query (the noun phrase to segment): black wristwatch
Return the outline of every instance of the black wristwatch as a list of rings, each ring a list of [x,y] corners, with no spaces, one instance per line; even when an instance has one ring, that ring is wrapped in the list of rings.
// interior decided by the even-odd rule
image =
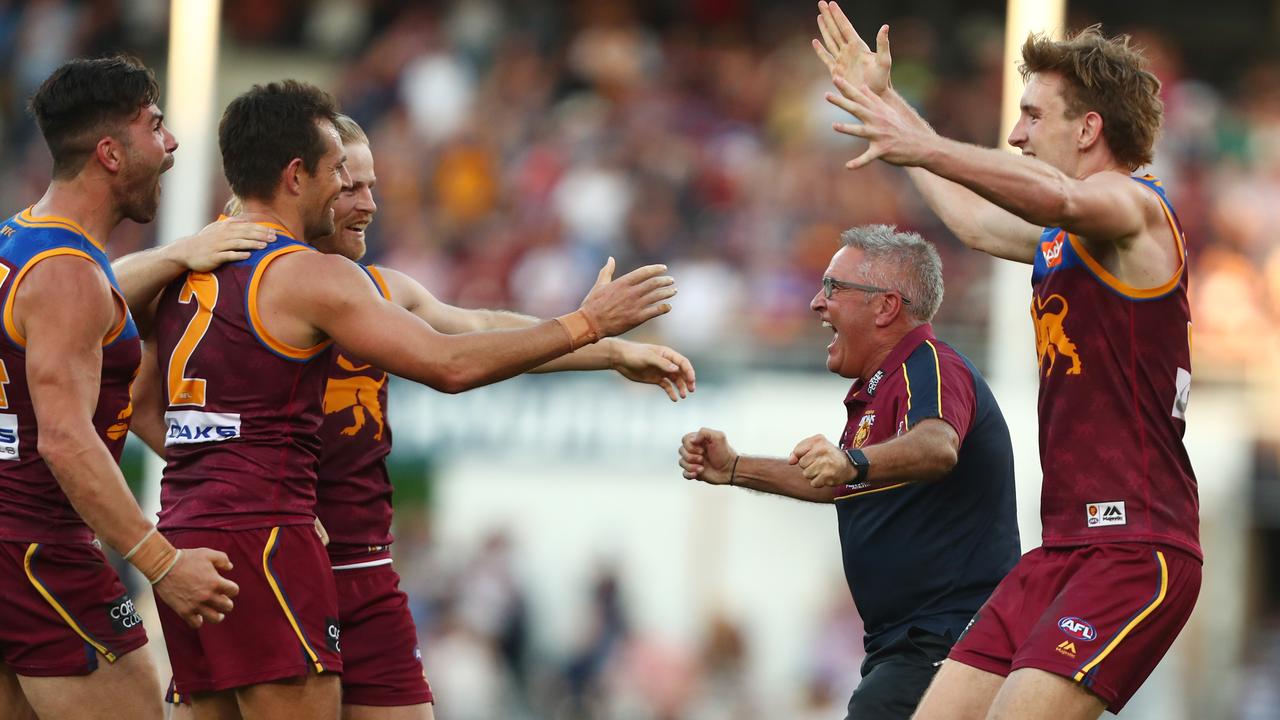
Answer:
[[[851,448],[844,451],[855,471],[855,475],[850,485],[857,484],[864,482],[869,471],[870,463],[862,450],[855,448]]]

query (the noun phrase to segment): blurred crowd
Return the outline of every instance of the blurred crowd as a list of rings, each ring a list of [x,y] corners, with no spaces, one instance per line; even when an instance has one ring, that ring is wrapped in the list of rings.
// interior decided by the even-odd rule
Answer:
[[[902,171],[879,164],[851,173],[842,164],[861,151],[858,142],[829,130],[841,114],[821,99],[828,82],[807,41],[815,34],[812,3],[756,0],[524,0],[415,3],[393,0],[224,0],[223,48],[268,48],[339,68],[328,88],[369,133],[376,162],[379,217],[369,231],[371,258],[407,272],[448,302],[554,316],[577,305],[607,255],[625,269],[648,262],[667,262],[681,289],[674,312],[642,331],[696,358],[813,369],[819,358],[811,351],[822,331],[807,308],[842,228],[871,221],[919,231],[939,245],[949,291],[936,324],[982,366],[988,317],[989,258],[963,248],[925,207]],[[674,648],[632,626],[617,574],[603,567],[589,593],[592,618],[574,650],[551,657],[530,642],[526,601],[506,540],[499,533],[473,552],[403,568],[423,633],[428,672],[441,697],[441,718],[761,718],[747,673],[750,649],[731,617],[709,619],[699,648]],[[1239,82],[1222,86],[1223,69],[1188,64],[1176,33],[1155,25],[1106,27],[1133,33],[1163,83],[1165,126],[1151,171],[1164,180],[1190,241],[1197,380],[1279,382],[1274,358],[1280,349],[1280,247],[1272,234],[1280,222],[1280,65],[1261,59],[1229,71]],[[54,68],[70,57],[126,48],[162,70],[168,41],[166,0],[0,0],[0,196],[11,213],[37,199],[48,179],[49,159],[24,108],[27,97]],[[882,21],[892,25],[895,84],[944,135],[989,146],[999,138],[1003,3],[946,21],[892,13],[856,21],[870,31]],[[799,718],[837,717],[856,678],[861,629],[847,597],[838,596],[818,633]],[[154,228],[125,224],[113,238],[112,253],[154,244]],[[434,552],[424,521],[400,524],[403,546],[428,557]],[[209,204],[211,216],[227,195],[222,184]]]
[[[675,311],[648,330],[692,355],[742,358],[762,364],[812,366],[813,358],[796,359],[797,340],[821,333],[806,307],[842,227],[880,221],[922,232],[942,249],[949,291],[938,320],[964,349],[983,359],[989,259],[961,247],[924,206],[902,172],[880,164],[850,173],[841,164],[859,151],[857,142],[828,129],[841,114],[821,100],[827,81],[806,40],[814,34],[813,9],[793,3],[708,0],[693,2],[486,0],[444,3],[226,0],[223,33],[229,45],[276,48],[341,68],[329,88],[369,132],[376,157],[381,215],[370,231],[371,257],[408,272],[449,302],[551,315],[575,306],[606,256],[615,255],[622,268],[658,261],[669,263],[683,293]],[[1240,378],[1240,368],[1271,361],[1280,311],[1280,248],[1271,235],[1280,206],[1280,66],[1260,61],[1235,73],[1239,90],[1225,91],[1188,72],[1174,38],[1155,29],[1118,26],[1144,47],[1165,87],[1166,126],[1152,171],[1165,180],[1191,241],[1198,377]],[[162,67],[167,30],[164,0],[79,2],[0,2],[4,156],[0,187],[10,206],[33,200],[45,181],[48,160],[21,106],[48,71],[69,56],[127,47]],[[925,18],[883,16],[855,22],[892,24],[896,85],[945,135],[991,146],[999,135],[1003,3],[939,25]],[[152,242],[151,229],[130,228],[114,243],[117,252]]]

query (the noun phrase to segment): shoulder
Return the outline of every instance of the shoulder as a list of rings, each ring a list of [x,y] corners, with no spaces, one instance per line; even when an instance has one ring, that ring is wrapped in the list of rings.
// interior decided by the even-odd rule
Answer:
[[[430,297],[430,293],[416,280],[402,272],[385,266],[369,265],[367,267],[384,296],[389,300],[407,309],[412,309],[422,302],[423,298]]]
[[[947,343],[936,338],[930,338],[923,341],[908,357],[904,364],[904,373],[913,390],[918,391],[934,389],[938,392],[960,390],[972,392],[981,381],[981,376],[969,360]]]

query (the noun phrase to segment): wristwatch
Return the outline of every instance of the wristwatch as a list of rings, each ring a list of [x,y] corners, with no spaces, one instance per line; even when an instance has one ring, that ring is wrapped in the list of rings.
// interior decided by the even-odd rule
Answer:
[[[861,449],[855,448],[851,448],[844,451],[855,471],[854,479],[848,484],[858,484],[864,482],[869,471],[870,463],[868,459]]]

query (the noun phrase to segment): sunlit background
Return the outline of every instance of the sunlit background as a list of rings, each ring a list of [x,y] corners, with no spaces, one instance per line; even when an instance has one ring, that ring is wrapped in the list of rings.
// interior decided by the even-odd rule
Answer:
[[[824,372],[826,332],[807,309],[842,227],[891,222],[937,242],[948,289],[935,329],[988,373],[1015,434],[1024,546],[1039,543],[1033,349],[1026,309],[1029,273],[964,249],[926,208],[902,171],[878,164],[852,174],[841,167],[861,147],[828,127],[840,115],[821,100],[828,79],[809,47],[817,7],[808,0],[530,0],[445,2],[264,0],[176,1],[191,23],[174,35],[166,0],[0,2],[0,198],[12,213],[38,199],[49,179],[49,157],[23,105],[49,72],[71,57],[128,49],[157,69],[180,146],[157,224],[120,226],[108,244],[114,256],[168,241],[211,220],[228,195],[216,155],[216,119],[228,100],[254,83],[294,76],[326,87],[369,133],[375,158],[379,214],[369,232],[371,260],[405,271],[449,303],[551,316],[576,308],[607,255],[623,267],[666,262],[681,287],[674,312],[631,335],[672,346],[694,359],[699,379],[697,395],[677,405],[612,373],[529,377],[454,397],[403,383],[393,386],[389,418],[395,432],[396,563],[412,602],[440,720],[722,720],[841,718],[862,657],[860,623],[843,582],[833,508],[685,482],[674,464],[679,436],[702,425],[721,428],[743,453],[783,455],[808,434],[840,434],[847,381]],[[1170,655],[1124,714],[1129,718],[1280,718],[1280,428],[1280,108],[1280,1],[1221,0],[1211,3],[1073,0],[1065,8],[1069,29],[1102,21],[1107,32],[1131,32],[1164,84],[1165,126],[1151,171],[1163,179],[1190,239],[1196,358],[1187,439],[1201,484],[1206,579],[1196,614]],[[892,26],[895,84],[944,135],[989,146],[999,141],[1006,12],[1005,0],[865,0],[844,8],[868,38],[885,21]],[[125,470],[143,498],[153,503],[146,450],[131,445]]]

